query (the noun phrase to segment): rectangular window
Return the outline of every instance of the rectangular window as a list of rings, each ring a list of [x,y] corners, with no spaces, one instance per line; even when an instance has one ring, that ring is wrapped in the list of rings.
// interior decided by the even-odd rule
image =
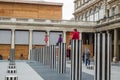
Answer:
[[[116,7],[112,7],[112,15],[115,15],[116,13]]]
[[[29,31],[15,31],[15,44],[29,44]]]
[[[111,16],[110,15],[110,12],[108,8],[107,10],[107,17]]]
[[[10,44],[11,42],[11,38],[12,34],[11,36],[11,31],[7,30],[9,31],[5,30],[0,30],[0,44]]]

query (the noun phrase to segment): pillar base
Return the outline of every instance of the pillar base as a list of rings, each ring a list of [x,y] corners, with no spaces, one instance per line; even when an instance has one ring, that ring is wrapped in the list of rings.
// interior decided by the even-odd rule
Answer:
[[[118,61],[117,57],[113,57],[113,61],[114,63],[118,62]]]

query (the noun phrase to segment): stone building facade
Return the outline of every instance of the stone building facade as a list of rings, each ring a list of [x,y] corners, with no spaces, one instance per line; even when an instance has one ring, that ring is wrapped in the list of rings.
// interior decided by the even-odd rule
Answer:
[[[59,20],[63,19],[62,18],[62,3],[57,3],[41,1],[37,2],[37,1],[18,0],[0,0],[0,20],[11,21],[12,19],[14,25],[8,23],[6,24],[6,22],[2,24],[1,22],[0,27],[0,55],[2,55],[3,59],[8,59],[8,58],[10,54],[12,49],[15,53],[15,59],[20,59],[20,55],[23,54],[24,58],[24,59],[28,59],[28,58],[30,51],[34,45],[38,46],[39,47],[45,45],[43,39],[40,43],[39,41],[41,40],[38,40],[44,38],[44,34],[48,31],[45,29],[40,30],[38,29],[33,30],[35,29],[29,27],[26,29],[25,30],[25,25],[20,25],[23,27],[21,28],[16,26],[14,21],[22,21],[21,23],[27,22],[28,18],[29,18],[30,21],[34,19],[35,23],[36,22],[44,21],[44,19]],[[33,40],[33,45],[31,44],[32,42],[32,37],[29,37],[33,34],[34,39]],[[42,36],[40,37],[36,37],[40,35]],[[6,25],[6,27],[4,26]],[[30,44],[32,45],[29,45]]]
[[[120,33],[119,28],[120,24],[117,23],[117,20],[120,16],[120,0],[75,0],[74,3],[74,16],[76,21],[81,21],[90,22],[88,21],[92,22],[91,21],[97,22],[96,31],[97,32],[103,33],[108,31],[109,32],[111,33],[112,37],[112,48],[111,57],[112,55],[111,59],[114,61],[120,60],[120,46],[119,42],[120,40],[120,36],[118,34]],[[88,33],[82,33],[89,36],[91,35]],[[93,35],[95,34],[93,33],[92,33]],[[89,40],[88,42],[90,42]],[[114,22],[111,22],[112,21]],[[94,43],[94,40],[93,41]]]

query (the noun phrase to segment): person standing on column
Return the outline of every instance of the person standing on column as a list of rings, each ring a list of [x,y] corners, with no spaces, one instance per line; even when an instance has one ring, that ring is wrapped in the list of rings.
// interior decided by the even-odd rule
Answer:
[[[57,42],[57,46],[59,43],[62,43],[63,39],[61,34],[60,34]]]
[[[78,30],[77,32],[77,29],[74,29],[73,36],[72,35],[72,40],[79,40],[79,36],[80,37]]]
[[[46,34],[45,32],[45,36],[44,40],[46,44],[47,47],[48,37],[47,32]]]

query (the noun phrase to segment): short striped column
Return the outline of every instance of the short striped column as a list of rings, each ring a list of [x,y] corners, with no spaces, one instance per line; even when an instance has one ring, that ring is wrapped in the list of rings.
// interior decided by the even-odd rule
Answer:
[[[36,51],[36,61],[40,62],[39,61],[39,48],[37,48]]]
[[[31,60],[35,61],[35,49],[32,49],[31,58]]]
[[[58,73],[65,73],[66,71],[66,44],[64,43],[59,43],[58,52],[58,56],[57,69]]]
[[[49,65],[50,63],[50,57],[49,50],[49,46],[45,46],[44,51],[44,63],[45,65]]]
[[[50,65],[50,57],[49,46],[46,46],[46,65]]]
[[[39,51],[39,62],[42,63],[43,61],[43,55],[42,50],[44,49],[40,48]]]
[[[56,46],[55,45],[51,45],[50,48],[50,68],[55,69],[56,67]]]
[[[95,53],[95,80],[110,80],[110,65],[111,67],[110,62],[110,46],[112,42],[111,43],[111,38],[110,33],[96,33],[95,35],[96,39],[95,37],[96,42],[95,40],[96,44],[95,42],[95,50],[96,48]]]
[[[45,64],[45,47],[42,48],[43,60],[43,64]]]
[[[71,54],[72,56],[71,63],[72,61],[71,66],[71,80],[82,80],[82,56],[81,58],[82,52],[82,40],[72,40],[71,43],[72,41],[71,50]]]

